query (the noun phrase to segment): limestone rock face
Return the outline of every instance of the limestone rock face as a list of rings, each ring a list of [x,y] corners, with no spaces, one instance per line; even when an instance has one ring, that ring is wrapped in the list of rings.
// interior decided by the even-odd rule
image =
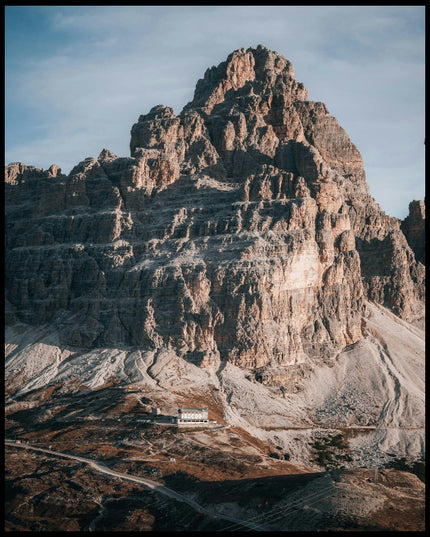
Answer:
[[[409,203],[409,214],[401,223],[401,228],[409,245],[413,251],[417,260],[423,264],[425,264],[425,205],[423,201],[414,200]]]
[[[156,350],[172,346],[178,355],[203,367],[215,367],[221,359],[250,370],[260,379],[276,383],[291,377],[288,368],[314,360],[329,360],[362,337],[361,320],[366,296],[390,308],[397,314],[411,320],[421,317],[424,294],[424,267],[417,259],[419,249],[406,240],[398,220],[385,215],[369,194],[360,153],[322,103],[308,101],[305,87],[296,81],[291,63],[275,52],[260,46],[236,51],[217,67],[211,67],[197,84],[194,98],[177,117],[171,108],[159,105],[140,117],[131,130],[130,157],[118,157],[107,150],[78,164],[67,177],[55,166],[45,171],[15,163],[6,166],[6,279],[7,319],[34,324],[52,324],[60,328],[65,345],[82,347],[133,346]],[[411,223],[408,236],[417,235]]]

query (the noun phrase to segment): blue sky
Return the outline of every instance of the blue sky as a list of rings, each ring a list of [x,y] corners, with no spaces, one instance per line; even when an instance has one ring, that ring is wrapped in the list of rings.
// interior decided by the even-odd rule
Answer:
[[[293,63],[297,80],[304,83],[311,100],[324,102],[362,154],[371,194],[388,214],[402,219],[407,215],[409,200],[424,199],[424,138],[425,6],[5,6],[5,163],[16,161],[46,169],[53,163],[59,165],[64,173],[88,156],[96,157],[104,147],[121,156],[129,156],[130,129],[140,116],[158,104],[170,105],[177,115],[193,97],[195,85],[207,68],[220,63],[235,49],[262,44],[284,56]]]

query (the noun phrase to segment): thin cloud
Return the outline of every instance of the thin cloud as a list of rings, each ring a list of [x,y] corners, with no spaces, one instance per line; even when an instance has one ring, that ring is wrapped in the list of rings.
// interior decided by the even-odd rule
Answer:
[[[129,31],[134,28],[138,28],[147,23],[152,21],[151,9],[141,6],[139,10],[134,6],[102,6],[85,6],[84,11],[81,7],[71,6],[56,6],[52,11],[48,11],[52,29],[55,30],[70,30],[81,33],[89,32],[102,34],[109,29],[117,33],[121,32],[125,30]]]

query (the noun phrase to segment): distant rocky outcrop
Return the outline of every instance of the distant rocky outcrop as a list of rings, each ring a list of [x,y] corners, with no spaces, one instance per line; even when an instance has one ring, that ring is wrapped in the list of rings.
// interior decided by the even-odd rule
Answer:
[[[288,367],[312,360],[328,360],[362,337],[361,320],[366,297],[385,306],[410,322],[423,316],[425,275],[420,213],[422,202],[413,202],[410,216],[402,223],[386,215],[370,195],[360,153],[323,103],[309,101],[303,84],[296,81],[290,61],[260,45],[235,51],[217,67],[211,67],[197,84],[193,99],[177,117],[171,108],[158,105],[141,117],[131,130],[130,157],[118,157],[106,150],[79,163],[66,177],[56,165],[45,171],[14,162],[6,167],[6,247],[5,268],[8,319],[34,324],[51,323],[61,330],[64,344],[83,347],[134,346],[155,349],[172,346],[181,357],[205,367],[216,366],[221,359],[251,370],[269,383],[288,378]]]
[[[417,260],[425,265],[425,203],[422,201],[414,200],[409,203],[409,214],[401,223],[401,228],[409,245],[413,251]]]

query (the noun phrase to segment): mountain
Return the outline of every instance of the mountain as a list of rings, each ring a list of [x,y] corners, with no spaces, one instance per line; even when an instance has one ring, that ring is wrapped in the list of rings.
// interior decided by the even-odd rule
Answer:
[[[7,298],[20,321],[38,324],[53,321],[62,329],[65,344],[93,347],[125,344],[158,348],[170,344],[186,359],[203,362],[218,357],[248,367],[287,366],[305,360],[305,355],[333,355],[361,338],[360,320],[365,296],[410,321],[422,315],[424,268],[416,261],[395,218],[388,217],[370,197],[359,152],[322,103],[308,102],[306,89],[296,81],[290,62],[261,46],[235,52],[198,82],[194,98],[177,118],[169,107],[157,106],[135,124],[131,132],[131,158],[118,158],[104,149],[97,159],[86,158],[65,177],[55,165],[46,172],[14,163],[6,168],[6,212],[7,234],[6,280]]]
[[[11,419],[16,420],[24,408],[37,408],[41,417],[44,401],[91,392],[115,386],[124,392],[133,386],[151,402],[174,414],[178,405],[205,404],[218,420],[225,420],[263,442],[281,445],[294,463],[320,467],[310,446],[328,432],[349,432],[349,462],[343,453],[343,465],[384,464],[391,456],[420,458],[424,450],[424,203],[413,200],[405,222],[387,215],[369,194],[361,154],[323,103],[310,101],[302,83],[296,81],[292,63],[261,45],[235,51],[197,82],[194,97],[177,117],[171,108],[159,104],[141,117],[131,128],[130,157],[118,157],[105,148],[96,159],[91,157],[77,164],[66,177],[55,164],[46,171],[12,162],[5,171],[5,207],[6,389]],[[88,417],[90,410],[82,408],[77,414]]]
[[[425,205],[423,201],[413,200],[409,205],[409,214],[401,223],[401,228],[408,242],[414,253],[417,260],[425,265]]]

